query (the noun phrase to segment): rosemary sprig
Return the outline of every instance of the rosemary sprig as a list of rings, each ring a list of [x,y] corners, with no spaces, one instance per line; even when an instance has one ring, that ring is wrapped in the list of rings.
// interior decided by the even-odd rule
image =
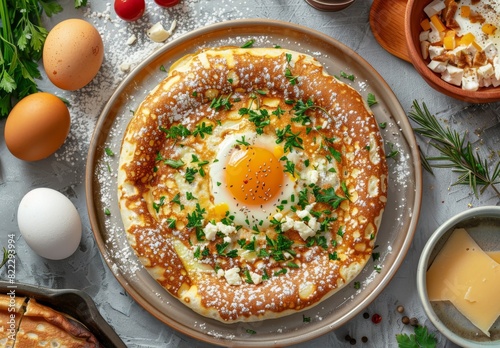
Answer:
[[[500,197],[500,191],[494,186],[500,183],[500,160],[495,166],[492,172],[490,171],[487,160],[482,158],[478,153],[473,151],[472,146],[466,139],[466,134],[462,135],[449,127],[443,128],[436,118],[429,111],[427,107],[423,102],[423,110],[417,101],[414,101],[413,106],[414,110],[409,113],[408,117],[418,124],[419,128],[414,128],[415,132],[431,140],[429,144],[440,152],[440,156],[424,157],[428,166],[436,168],[452,168],[452,171],[459,174],[457,181],[452,185],[468,185],[472,190],[476,198],[490,186]]]

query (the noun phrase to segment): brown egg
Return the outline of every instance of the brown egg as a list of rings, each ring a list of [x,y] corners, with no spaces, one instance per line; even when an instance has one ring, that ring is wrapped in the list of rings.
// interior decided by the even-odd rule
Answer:
[[[70,126],[70,115],[67,107],[62,100],[51,94],[43,92],[39,92],[28,96],[19,101],[11,111],[6,121],[4,133],[5,142],[8,148],[13,155],[20,159],[28,161],[36,161],[47,157],[54,153],[64,142],[69,132]]]
[[[68,19],[57,24],[49,33],[46,39],[43,50],[43,63],[45,71],[48,77],[55,86],[65,90],[76,90],[81,88],[88,84],[96,75],[101,67],[104,55],[104,49],[102,39],[99,33],[95,27],[86,21],[79,19]]]

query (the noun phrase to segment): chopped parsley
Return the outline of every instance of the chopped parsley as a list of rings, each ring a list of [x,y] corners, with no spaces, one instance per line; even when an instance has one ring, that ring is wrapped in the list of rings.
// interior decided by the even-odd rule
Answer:
[[[176,220],[173,218],[168,218],[167,221],[167,226],[170,228],[175,228],[176,224]]]
[[[284,152],[291,152],[294,148],[303,149],[303,139],[299,137],[300,132],[295,133],[291,130],[291,126],[289,124],[283,129],[276,129],[276,134],[277,138],[276,143],[279,144],[285,141],[284,148]]]
[[[116,155],[114,153],[110,148],[106,147],[105,150],[106,155],[108,156],[112,156]]]
[[[287,65],[285,69],[285,76],[290,83],[292,85],[296,85],[298,81],[298,76],[294,76],[291,71],[291,67],[290,63],[292,59],[292,54],[288,53],[286,53],[286,59]]]
[[[169,128],[165,128],[160,126],[160,130],[166,134],[166,139],[171,139],[178,140],[178,138],[184,138],[190,135],[191,135],[191,131],[190,131],[183,125],[179,124],[179,125],[172,126]]]
[[[230,110],[232,106],[232,105],[230,101],[230,95],[226,97],[220,96],[218,98],[214,98],[211,103],[210,106],[210,108],[212,108],[216,110],[217,111],[222,107],[223,107],[227,110]]]
[[[352,74],[347,74],[346,72],[342,71],[341,70],[340,75],[343,78],[349,79],[347,80],[353,81],[355,80],[355,76]]]
[[[242,135],[242,136],[241,140],[236,140],[236,143],[239,145],[249,146],[251,144],[245,140],[245,135]]]
[[[158,213],[159,213],[160,208],[165,204],[165,196],[161,196],[159,201],[158,203],[154,202],[153,203],[153,207],[157,214]]]
[[[251,48],[255,42],[255,39],[251,39],[247,41],[240,47],[243,48]]]
[[[368,93],[367,98],[367,102],[369,107],[370,107],[378,103],[378,101],[376,99],[375,95],[371,93]]]
[[[192,133],[193,136],[197,136],[198,134],[203,140],[205,136],[205,134],[211,135],[213,130],[213,126],[211,125],[207,126],[205,122],[201,122],[203,123],[197,125],[195,129]]]
[[[165,159],[164,162],[167,165],[173,168],[179,168],[185,165],[185,163],[181,160]]]

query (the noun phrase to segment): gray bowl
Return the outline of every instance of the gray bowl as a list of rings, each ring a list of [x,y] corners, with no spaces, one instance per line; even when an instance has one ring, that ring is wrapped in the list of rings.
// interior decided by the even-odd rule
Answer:
[[[490,337],[488,337],[479,330],[448,301],[430,302],[427,295],[426,272],[441,249],[453,231],[457,228],[465,228],[469,234],[483,250],[488,251],[500,250],[500,206],[485,206],[468,210],[452,217],[438,228],[431,236],[427,242],[421,254],[417,269],[417,290],[424,309],[429,319],[440,332],[452,342],[461,346],[473,348],[478,347],[500,347],[500,318],[495,322],[490,330]]]

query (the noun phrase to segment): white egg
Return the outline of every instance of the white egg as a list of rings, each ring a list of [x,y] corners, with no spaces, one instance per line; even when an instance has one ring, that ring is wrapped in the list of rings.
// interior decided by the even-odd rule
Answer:
[[[53,260],[60,260],[71,256],[77,249],[81,239],[82,231],[81,219],[73,203],[63,194],[55,190],[47,188],[38,188],[29,192],[24,196],[19,205],[17,217],[19,229],[21,234],[30,248],[42,257]]]
[[[217,160],[210,166],[211,189],[215,204],[227,204],[230,212],[235,217],[234,221],[236,225],[244,225],[250,227],[268,227],[272,216],[279,211],[285,212],[289,210],[296,191],[296,181],[292,179],[291,175],[283,171],[283,163],[280,159],[284,153],[281,146],[276,144],[276,138],[270,135],[258,135],[248,132],[236,132],[226,135],[218,147]]]

